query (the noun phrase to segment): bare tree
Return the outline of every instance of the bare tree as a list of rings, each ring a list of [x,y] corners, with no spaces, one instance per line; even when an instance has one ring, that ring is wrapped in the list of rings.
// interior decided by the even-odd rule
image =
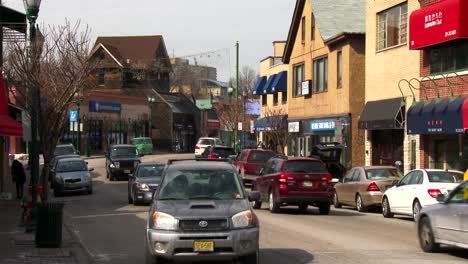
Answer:
[[[258,73],[253,69],[249,66],[243,66],[240,72],[239,73],[239,95],[251,99],[253,98],[253,89],[258,78]],[[236,87],[236,79],[231,77],[230,82],[231,87]]]
[[[4,70],[10,87],[14,87],[14,94],[18,104],[31,114],[31,109],[28,102],[31,100],[28,91],[32,89],[39,89],[41,105],[39,112],[39,133],[44,162],[44,167],[42,181],[43,187],[47,188],[51,161],[56,145],[63,134],[68,120],[69,109],[75,105],[81,96],[86,97],[97,84],[97,79],[90,74],[96,69],[96,63],[89,62],[88,57],[90,49],[90,31],[88,27],[81,31],[80,22],[72,24],[68,20],[64,25],[48,27],[47,31],[44,35],[44,43],[42,47],[35,45],[33,49],[29,49],[25,43],[19,42],[12,43],[8,46]],[[47,190],[43,193],[47,195]]]
[[[288,130],[287,122],[285,118],[286,112],[283,108],[274,107],[270,107],[263,110],[263,116],[266,121],[266,128],[264,132],[266,136],[268,142],[273,143],[270,147],[284,155],[284,150],[288,144],[290,137]]]

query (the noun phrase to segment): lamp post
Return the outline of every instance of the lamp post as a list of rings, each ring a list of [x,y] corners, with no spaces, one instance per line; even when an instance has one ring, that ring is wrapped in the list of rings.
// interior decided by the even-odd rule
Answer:
[[[151,141],[153,140],[152,135],[152,120],[153,106],[156,100],[154,96],[148,96],[148,102],[150,110],[149,120],[149,124],[148,135],[150,137]]]
[[[30,97],[29,103],[30,105],[31,127],[31,153],[30,157],[31,175],[31,184],[32,192],[31,190],[33,211],[32,216],[35,217],[35,210],[37,203],[37,185],[39,177],[39,166],[40,144],[38,137],[39,120],[40,102],[39,103],[40,96],[40,92],[38,87],[33,88],[28,86],[28,93]],[[36,33],[36,21],[38,16],[41,0],[23,0],[29,25],[29,41],[30,39],[29,48],[29,61],[31,66],[33,65],[32,61],[35,55],[33,52],[35,47]],[[34,71],[38,69],[30,69]]]
[[[84,97],[82,96],[80,96],[77,103],[77,149],[80,155],[81,153],[81,131],[80,126],[81,128],[80,112],[80,108],[82,101],[83,103]]]

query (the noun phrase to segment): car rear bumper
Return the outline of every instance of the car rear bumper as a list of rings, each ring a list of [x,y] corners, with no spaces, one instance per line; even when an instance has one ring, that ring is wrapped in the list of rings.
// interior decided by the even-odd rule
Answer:
[[[259,228],[249,228],[222,232],[192,233],[180,233],[176,232],[147,229],[147,242],[148,250],[152,255],[178,261],[202,261],[225,260],[231,260],[257,252],[259,245]],[[214,241],[214,252],[206,253],[193,252],[194,241]],[[156,243],[160,243],[162,246],[161,250],[155,251]]]
[[[362,199],[365,206],[380,206],[382,205],[383,193],[381,192],[367,192],[361,194]]]
[[[317,204],[327,203],[331,203],[332,199],[332,194],[330,193],[325,193],[323,194],[319,194],[312,196],[283,196],[278,198],[278,202],[282,203],[286,203],[290,205],[295,205],[303,203],[306,203],[310,205]]]
[[[128,178],[128,175],[133,173],[134,169],[135,168],[113,168],[115,169],[111,169],[110,171],[112,175],[118,178]]]

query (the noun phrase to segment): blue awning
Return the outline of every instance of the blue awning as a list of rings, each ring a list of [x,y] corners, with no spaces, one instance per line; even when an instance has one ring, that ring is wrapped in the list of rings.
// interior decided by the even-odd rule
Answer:
[[[283,71],[283,72],[278,73],[275,78],[272,85],[272,93],[287,92],[287,71]]]
[[[288,115],[280,115],[276,116],[273,116],[261,118],[256,121],[254,127],[256,131],[271,131],[283,129],[287,129],[288,124],[287,123]]]
[[[264,76],[262,76],[258,78],[256,83],[253,89],[253,95],[262,95],[263,93],[263,89],[267,81],[267,78]]]
[[[272,86],[275,79],[277,75],[278,74],[274,74],[269,77],[267,82],[263,89],[263,94],[268,94],[272,93]]]

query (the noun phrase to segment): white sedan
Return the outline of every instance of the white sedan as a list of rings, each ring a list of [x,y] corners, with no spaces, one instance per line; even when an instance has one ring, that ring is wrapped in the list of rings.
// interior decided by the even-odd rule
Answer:
[[[382,212],[384,217],[389,218],[393,217],[396,214],[413,216],[415,220],[423,207],[438,203],[436,199],[438,194],[442,194],[446,195],[457,187],[459,179],[451,172],[443,170],[431,169],[418,169],[410,172],[400,180],[398,184],[386,190],[382,200]]]

